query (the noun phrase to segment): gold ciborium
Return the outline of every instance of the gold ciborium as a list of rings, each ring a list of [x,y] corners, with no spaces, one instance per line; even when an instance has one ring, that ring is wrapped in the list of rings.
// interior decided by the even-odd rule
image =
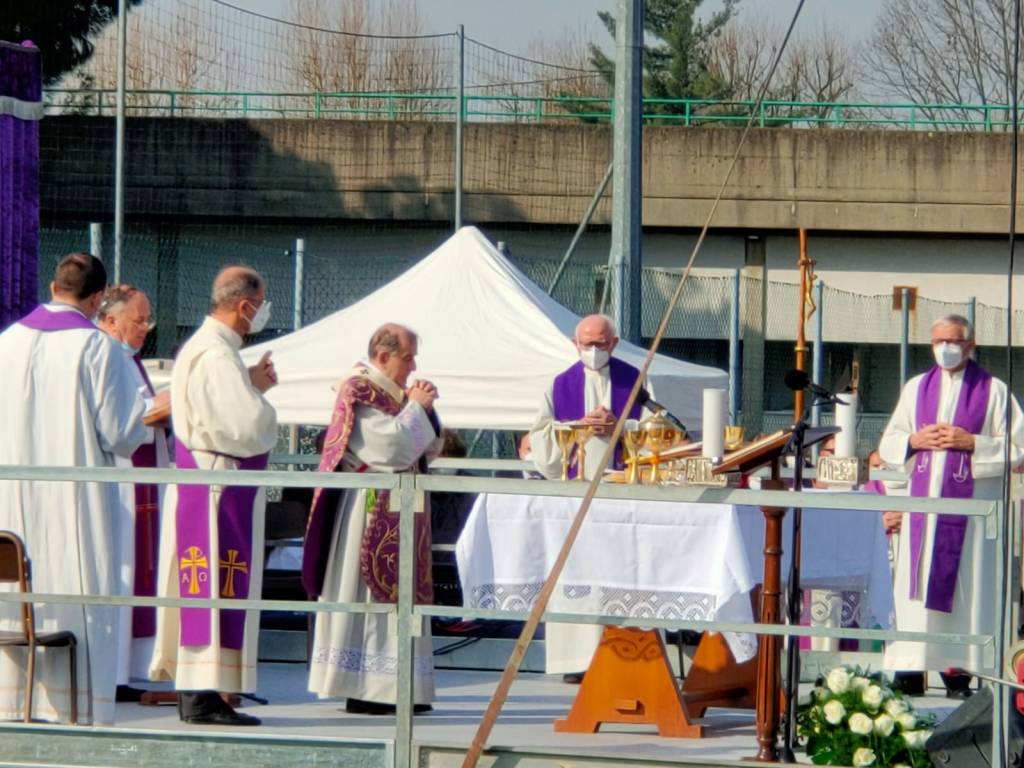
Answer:
[[[657,413],[643,423],[643,428],[646,435],[646,442],[653,455],[653,462],[650,480],[651,484],[659,482],[660,453],[673,447],[681,437],[679,430],[667,420],[663,414]]]
[[[586,444],[593,435],[594,431],[592,425],[586,425],[578,424],[573,427],[572,433],[577,448],[576,452],[577,480],[583,481],[585,477]]]
[[[571,448],[575,441],[575,431],[569,424],[555,424],[555,436],[557,444],[561,452],[561,481],[567,481],[571,454]]]
[[[636,484],[639,472],[638,460],[640,451],[646,440],[647,436],[637,420],[630,419],[625,422],[621,438],[626,468],[625,480],[629,484]]]

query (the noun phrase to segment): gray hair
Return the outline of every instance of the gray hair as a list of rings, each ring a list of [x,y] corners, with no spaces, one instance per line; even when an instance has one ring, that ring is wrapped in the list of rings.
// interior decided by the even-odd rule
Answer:
[[[221,270],[214,282],[211,297],[211,310],[234,308],[243,299],[253,299],[265,290],[265,282],[261,275],[249,267],[229,266]]]
[[[96,316],[102,321],[111,316],[118,316],[124,309],[126,304],[136,295],[141,293],[140,289],[128,284],[123,284],[109,287],[105,290]]]
[[[969,341],[974,341],[974,328],[971,322],[964,316],[957,314],[949,314],[938,318],[931,323],[930,331],[941,325],[956,325],[964,328],[964,340]]]
[[[398,354],[401,350],[402,335],[405,334],[411,343],[418,343],[418,337],[416,333],[406,327],[392,323],[388,323],[377,329],[371,337],[368,347],[368,359],[373,359],[379,351],[386,351],[392,354]]]

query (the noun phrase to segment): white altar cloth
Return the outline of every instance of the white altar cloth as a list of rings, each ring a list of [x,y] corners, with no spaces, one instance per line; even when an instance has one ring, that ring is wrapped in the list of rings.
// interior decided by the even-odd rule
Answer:
[[[758,508],[723,505],[594,499],[547,610],[559,612],[705,621],[749,622],[753,620],[749,592],[763,575],[764,516]],[[576,498],[480,494],[455,547],[466,608],[525,611],[530,609],[555,559],[581,501]],[[832,510],[804,510],[800,583],[805,587],[840,589],[864,595],[854,617],[860,627],[891,626],[893,600],[886,542],[879,513]],[[738,661],[745,661],[757,652],[754,636],[725,634]],[[785,515],[783,546],[783,582],[788,575],[792,512]]]
[[[558,612],[704,621],[749,622],[753,619],[749,593],[760,576],[749,569],[737,512],[733,506],[594,499],[547,610]],[[580,499],[480,494],[455,547],[465,607],[521,611],[530,609],[555,559],[579,505]],[[756,639],[751,635],[724,634],[739,662],[756,655]]]

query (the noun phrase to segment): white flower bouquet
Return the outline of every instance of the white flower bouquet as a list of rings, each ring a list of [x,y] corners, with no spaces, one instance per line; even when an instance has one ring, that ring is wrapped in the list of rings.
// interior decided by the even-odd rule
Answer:
[[[806,751],[814,764],[882,768],[925,768],[931,764],[924,747],[934,724],[934,716],[916,714],[908,699],[892,689],[890,681],[881,673],[869,673],[858,668],[842,666],[831,670],[825,678],[819,681],[812,694],[810,703],[800,707],[797,716],[799,734],[806,742]]]

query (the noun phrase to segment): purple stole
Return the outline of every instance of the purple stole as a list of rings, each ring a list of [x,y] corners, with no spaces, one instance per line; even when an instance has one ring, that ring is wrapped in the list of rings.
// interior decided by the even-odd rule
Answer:
[[[390,511],[390,491],[367,489],[367,522],[360,547],[360,573],[374,601],[397,603],[398,581],[399,513]],[[319,472],[343,471],[343,459],[353,430],[357,404],[372,408],[396,417],[403,406],[365,376],[353,376],[345,381],[340,388],[325,439]],[[304,543],[302,566],[302,581],[307,593],[314,597],[321,595],[341,491],[317,488],[314,495]],[[415,516],[415,554],[416,602],[433,603],[430,507]],[[365,465],[356,471],[362,472],[368,469]],[[436,431],[439,426],[431,419]]]
[[[159,487],[154,484],[136,483],[134,487],[135,519],[134,539],[135,547],[135,570],[133,594],[137,596],[155,596],[158,553],[159,527]],[[156,636],[156,607],[134,607],[132,617],[132,636],[136,638]],[[133,467],[140,468],[157,468],[156,436],[154,442],[141,444],[131,457]],[[132,358],[151,395],[156,394],[139,356]]]
[[[217,509],[218,552],[216,561],[211,560],[210,533],[209,486],[179,484],[176,514],[179,595],[183,598],[211,598],[210,568],[219,567],[220,598],[245,600],[249,595],[250,574],[252,565],[253,507],[259,488],[255,486],[231,486],[222,488]],[[210,645],[211,640],[211,610],[206,608],[181,608],[180,613],[180,644],[185,647]],[[219,614],[221,647],[239,651],[243,646],[246,612],[242,610],[221,610]],[[177,438],[175,444],[176,465],[180,469],[198,469],[197,464],[191,451]],[[267,467],[269,452],[252,457],[238,458],[240,470],[261,470]]]
[[[77,310],[61,311],[50,311],[44,305],[40,304],[30,313],[18,321],[21,325],[34,330],[45,332],[68,330],[91,330],[99,332],[99,328]]]
[[[578,362],[555,378],[552,393],[555,420],[560,422],[575,421],[582,419],[586,412],[584,401],[584,367],[582,362]],[[617,418],[622,412],[639,373],[638,369],[612,356],[610,360],[611,400],[611,409]],[[620,445],[616,445],[613,461],[613,468],[620,471],[624,466]],[[635,402],[628,416],[632,419],[639,419],[643,409]],[[576,469],[575,465],[570,468],[570,477],[576,477]]]
[[[967,517],[939,514],[937,518],[925,604],[926,608],[950,613],[967,525]],[[985,423],[992,377],[972,360],[965,369],[952,424],[974,434],[980,433]],[[940,494],[942,498],[968,499],[973,497],[972,453],[967,451],[949,450],[946,454]],[[942,383],[942,369],[936,365],[924,375],[919,386],[916,407],[916,430],[936,422]],[[925,529],[925,513],[911,513],[910,542],[911,563],[909,596],[914,599],[919,593],[919,572]],[[910,489],[913,497],[929,497],[932,450],[916,451]]]

